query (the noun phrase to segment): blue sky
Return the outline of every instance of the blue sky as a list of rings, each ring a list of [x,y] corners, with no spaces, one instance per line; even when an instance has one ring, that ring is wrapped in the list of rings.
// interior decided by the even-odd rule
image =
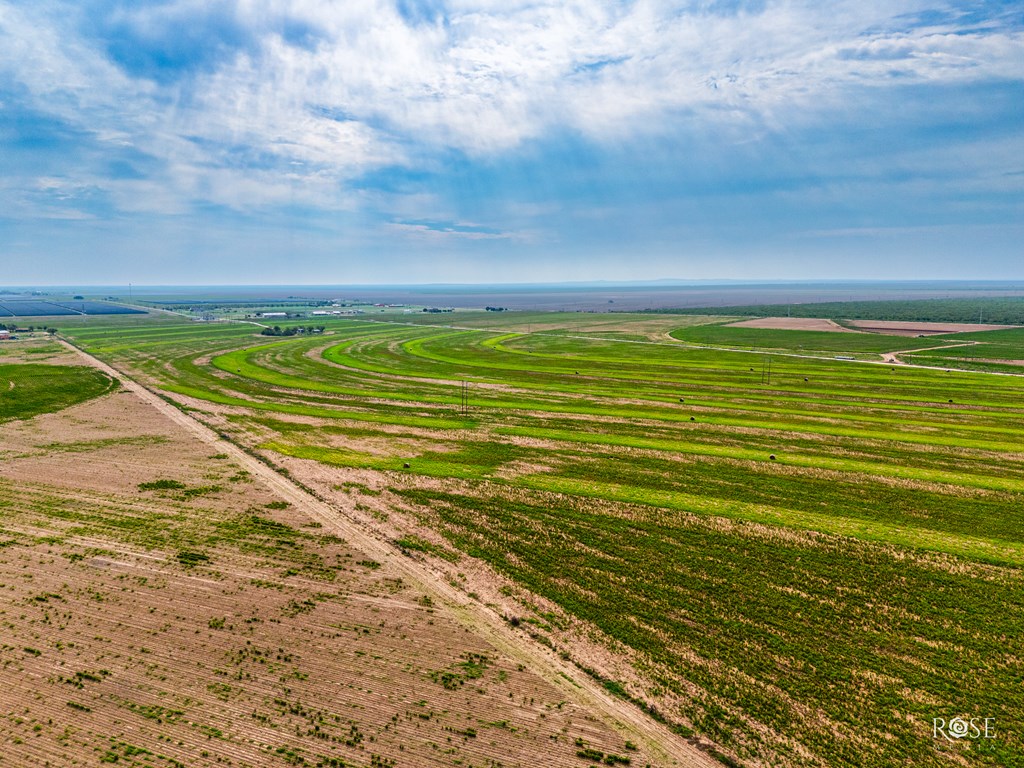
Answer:
[[[200,1],[0,0],[0,250],[5,284],[415,283],[615,279],[1024,278],[1024,3],[728,0],[614,2],[495,0]]]

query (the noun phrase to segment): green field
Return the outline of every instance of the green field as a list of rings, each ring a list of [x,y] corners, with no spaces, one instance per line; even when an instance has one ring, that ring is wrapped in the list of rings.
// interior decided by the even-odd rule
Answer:
[[[956,370],[931,350],[912,356],[940,369],[881,364],[879,353],[970,341],[1000,351],[975,357],[1024,359],[1024,340],[1017,331],[924,338],[727,328],[700,318],[462,312],[438,317],[326,320],[327,333],[268,340],[251,324],[95,321],[66,332],[75,343],[187,404],[203,419],[216,408],[220,432],[276,462],[287,455],[334,468],[341,483],[349,472],[374,473],[377,498],[405,511],[447,541],[446,557],[475,557],[591,628],[600,642],[630,660],[640,682],[622,682],[595,668],[611,692],[633,699],[681,732],[710,738],[737,765],[1002,766],[1024,762],[1024,690],[1019,661],[1024,655],[1024,517],[1024,378]],[[995,717],[998,739],[952,743],[933,739],[932,717]],[[559,621],[525,599],[517,622],[586,667],[561,640]],[[770,383],[764,373],[765,351],[773,353]],[[833,359],[851,353],[874,363]]]
[[[902,357],[908,363],[977,370],[986,370],[1024,375],[1024,327],[984,332],[952,334],[939,337],[930,337],[938,343],[950,340],[960,345],[947,349],[930,349],[918,351]]]
[[[0,422],[16,419],[25,419],[39,414],[57,411],[112,391],[117,385],[111,378],[91,367],[79,366],[56,366],[34,363],[0,364]]]
[[[710,324],[691,327],[672,332],[672,337],[685,342],[715,346],[745,347],[794,352],[875,353],[909,350],[940,345],[948,342],[943,338],[911,338],[878,334],[817,331],[761,329],[739,326]]]

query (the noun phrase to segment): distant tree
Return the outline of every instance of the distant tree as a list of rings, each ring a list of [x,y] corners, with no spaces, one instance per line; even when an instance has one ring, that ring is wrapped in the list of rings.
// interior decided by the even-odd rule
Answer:
[[[55,327],[49,327],[45,329],[47,333],[52,336],[56,334],[59,330]]]
[[[74,297],[73,295],[73,300],[84,300],[84,296],[80,295],[75,295]]]

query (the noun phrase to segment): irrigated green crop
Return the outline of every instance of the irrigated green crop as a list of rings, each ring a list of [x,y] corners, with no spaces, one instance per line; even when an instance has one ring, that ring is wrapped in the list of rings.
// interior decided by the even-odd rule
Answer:
[[[482,314],[416,320],[412,323],[326,320],[327,333],[269,342],[252,325],[132,325],[128,336],[117,322],[74,330],[76,342],[169,393],[216,405],[224,433],[273,460],[285,455],[336,468],[335,488],[410,512],[449,541],[445,547],[411,533],[394,541],[409,554],[459,560],[453,548],[481,560],[596,629],[612,648],[625,651],[649,685],[641,691],[602,676],[608,690],[642,701],[677,730],[707,735],[740,761],[776,765],[943,766],[949,762],[931,733],[932,717],[996,717],[1000,738],[955,745],[959,761],[996,767],[1024,761],[1024,692],[1020,684],[1024,595],[1024,377],[961,371],[946,363],[955,355],[978,360],[1024,359],[1020,331],[924,338],[765,330],[680,322],[672,341],[664,317]],[[254,515],[218,531],[255,547],[285,546],[280,533]],[[547,643],[558,643],[554,616],[528,611],[516,620]],[[933,369],[884,363],[879,352],[910,349]],[[856,353],[864,362],[834,358]]]

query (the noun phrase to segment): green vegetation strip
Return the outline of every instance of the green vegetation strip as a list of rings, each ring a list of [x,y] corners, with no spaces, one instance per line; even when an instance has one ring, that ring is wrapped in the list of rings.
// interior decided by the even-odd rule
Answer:
[[[923,549],[1006,565],[1024,566],[1024,543],[938,532],[908,525],[896,526],[862,518],[838,517],[828,513],[814,513],[787,508],[748,504],[728,500],[597,482],[572,481],[561,478],[531,476],[523,480],[523,484],[535,489],[571,495],[667,508],[695,514],[710,515],[821,532],[907,547]]]
[[[813,456],[790,453],[766,454],[763,450],[757,451],[676,440],[660,440],[585,431],[574,431],[521,427],[498,427],[494,433],[502,435],[532,437],[557,441],[616,446],[623,446],[695,455],[712,456],[762,462],[777,461],[786,465],[827,469],[848,472],[858,472],[885,477],[896,477],[924,481],[997,490],[1024,491],[1024,477],[999,477],[975,474],[938,471],[878,462],[868,462],[849,459],[837,459],[819,455]]]

